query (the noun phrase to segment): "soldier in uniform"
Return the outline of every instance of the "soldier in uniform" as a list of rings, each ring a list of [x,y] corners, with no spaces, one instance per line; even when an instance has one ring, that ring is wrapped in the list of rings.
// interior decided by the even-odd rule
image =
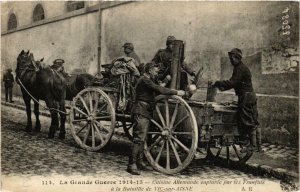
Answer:
[[[179,90],[179,91],[163,87],[155,83],[155,80],[158,74],[159,70],[158,65],[154,63],[147,63],[145,66],[145,72],[138,80],[136,87],[136,97],[135,102],[133,105],[132,112],[134,120],[133,133],[133,144],[131,153],[129,157],[129,163],[127,169],[128,172],[135,175],[140,175],[140,169],[147,169],[147,167],[143,161],[143,146],[145,141],[149,126],[153,111],[153,107],[155,102],[155,98],[156,94],[175,95],[183,96],[185,93],[185,91]]]
[[[66,62],[62,59],[56,59],[53,61],[53,65],[50,67],[56,70],[58,72],[62,74],[63,74],[64,78],[65,77],[69,76],[69,74],[65,72],[64,67],[64,63]]]
[[[238,97],[238,122],[239,130],[244,140],[248,134],[250,141],[250,145],[242,149],[241,152],[245,153],[249,151],[253,151],[259,144],[258,149],[259,150],[261,149],[260,144],[260,138],[258,138],[258,144],[256,138],[256,130],[258,125],[259,125],[258,121],[257,100],[256,95],[252,86],[251,73],[248,67],[241,62],[242,56],[242,52],[239,48],[234,48],[228,53],[231,63],[234,67],[232,76],[229,80],[219,81],[214,82],[214,86],[219,88],[222,91],[227,90],[233,88],[235,92]]]
[[[12,96],[12,91],[14,80],[13,74],[11,73],[12,71],[12,69],[7,69],[7,72],[4,74],[3,79],[5,90],[5,96],[6,102],[8,102],[8,98],[10,103],[13,103]]]
[[[139,68],[141,64],[140,59],[136,53],[135,53],[133,44],[131,43],[126,43],[122,46],[124,47],[124,52],[127,57],[130,57],[134,59],[135,60],[135,64],[136,66],[139,70],[140,72],[140,69]]]
[[[173,45],[173,44],[176,39],[174,36],[168,36],[167,39],[166,43],[166,47],[165,49],[161,49],[157,52],[152,60],[154,62],[160,65],[160,72],[158,78],[160,80],[165,80],[166,76],[167,78],[171,78],[169,76],[171,72],[171,66],[173,59],[172,53]],[[190,75],[193,76],[195,76],[195,71],[191,68],[188,66],[186,62],[183,62],[182,67],[183,71],[184,71]]]

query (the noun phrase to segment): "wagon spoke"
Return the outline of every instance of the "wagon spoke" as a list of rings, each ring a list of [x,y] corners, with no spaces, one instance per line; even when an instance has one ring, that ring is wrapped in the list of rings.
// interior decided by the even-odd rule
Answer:
[[[79,98],[84,106],[88,114],[90,114],[88,106],[87,107],[86,103],[82,97],[83,96],[79,96]]]
[[[93,125],[91,126],[92,132],[92,147],[95,147],[95,129]]]
[[[85,144],[87,139],[88,138],[91,127],[91,125],[90,125],[83,139],[83,144]]]
[[[229,155],[229,148],[230,147],[226,146],[226,153],[227,159],[227,163],[229,163],[229,158],[230,160]]]
[[[218,151],[215,157],[218,157],[220,154],[222,150],[222,146]]]
[[[192,135],[192,132],[172,132],[173,134],[178,135]]]
[[[175,130],[176,127],[189,117],[189,115],[186,115],[186,116],[179,120],[176,125],[172,127],[172,130]]]
[[[170,125],[171,128],[173,126],[177,115],[178,109],[178,104],[176,101],[176,104],[172,117]]]
[[[174,144],[171,140],[170,138],[169,140],[168,140],[172,148],[176,158],[178,165],[181,165],[182,163],[177,151],[174,145]]]
[[[98,107],[99,95],[95,94],[96,96],[95,100],[96,98],[95,103],[95,105],[93,111],[94,115],[96,115],[96,112]]]
[[[77,135],[90,123],[87,122],[80,130],[76,132],[76,136]]]
[[[151,122],[157,126],[160,130],[161,131],[163,131],[163,127],[162,129],[161,125],[158,124],[155,120],[151,119]]]
[[[100,123],[96,121],[94,121],[94,124],[97,124],[101,129],[99,130],[107,131],[105,132],[109,133],[109,130],[106,128]]]
[[[163,126],[164,128],[165,126],[165,121],[162,115],[160,110],[159,109],[158,105],[156,105],[156,111],[158,115]]]
[[[167,154],[166,165],[166,169],[170,169],[170,156],[169,143],[170,142],[166,141],[166,150]]]
[[[165,100],[166,115],[166,126],[169,127],[170,123],[169,110],[169,108],[168,99]]]
[[[184,149],[184,152],[185,150],[188,154],[189,152],[188,146],[187,148],[183,143],[173,136],[171,136],[174,141]]]
[[[74,106],[74,109],[83,115],[87,117],[89,116],[84,112],[78,108]]]
[[[100,107],[99,112],[101,112],[107,104],[108,103],[104,103],[102,107],[101,105],[101,109]]]
[[[165,139],[158,154],[155,160],[156,163],[160,162],[159,161],[165,145],[166,140],[165,142]]]
[[[160,137],[149,147],[149,151],[160,142],[160,141],[164,138]]]
[[[92,96],[91,92],[88,92],[88,95],[90,107],[90,111],[92,114],[93,110],[93,107]]]
[[[98,134],[101,141],[101,144],[104,143],[104,139],[100,132],[98,128],[94,123],[93,126],[94,126],[96,131]]]
[[[239,160],[241,160],[241,158],[235,145],[234,144],[232,145],[235,152]]]

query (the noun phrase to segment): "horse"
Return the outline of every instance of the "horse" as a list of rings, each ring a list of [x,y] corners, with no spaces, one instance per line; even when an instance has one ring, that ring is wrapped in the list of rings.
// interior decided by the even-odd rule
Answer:
[[[41,128],[39,117],[39,100],[44,100],[50,112],[51,118],[51,124],[49,129],[48,138],[54,138],[55,132],[59,128],[58,110],[60,115],[60,129],[59,138],[64,140],[65,136],[65,128],[66,112],[65,108],[66,88],[66,82],[64,77],[58,73],[53,70],[49,67],[42,68],[39,64],[44,60],[42,58],[39,62],[35,61],[32,53],[26,52],[22,50],[17,59],[16,80],[20,86],[24,102],[26,106],[27,120],[26,131],[31,133],[32,129],[31,112],[31,107],[30,103],[32,99],[34,102],[34,111],[36,118],[36,125],[34,131],[39,132]]]
[[[66,100],[71,101],[80,91],[89,86],[95,85],[93,84],[99,79],[92,75],[87,73],[82,73],[84,74],[78,74],[65,77],[67,86],[66,87]]]

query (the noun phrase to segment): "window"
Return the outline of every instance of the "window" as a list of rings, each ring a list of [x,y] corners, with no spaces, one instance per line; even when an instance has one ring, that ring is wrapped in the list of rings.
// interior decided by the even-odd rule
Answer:
[[[67,4],[67,11],[69,12],[80,9],[84,8],[84,1],[68,1]]]
[[[45,19],[44,9],[43,8],[41,4],[39,4],[34,8],[33,15],[33,22],[39,21]]]
[[[13,13],[11,14],[10,14],[8,22],[8,30],[11,30],[17,28],[17,19],[15,14]]]

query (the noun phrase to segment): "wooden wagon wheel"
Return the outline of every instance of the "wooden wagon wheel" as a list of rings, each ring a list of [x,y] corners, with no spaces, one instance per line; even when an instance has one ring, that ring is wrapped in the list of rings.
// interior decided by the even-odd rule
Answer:
[[[160,95],[156,99],[155,111],[147,138],[144,148],[145,155],[151,165],[156,170],[166,174],[174,174],[180,172],[186,168],[190,163],[192,161],[196,151],[198,143],[198,129],[196,119],[192,110],[188,104],[181,97],[175,96],[169,96]]]
[[[208,158],[212,159],[214,161],[221,161],[227,163],[225,164],[235,163],[239,163],[243,164],[244,163],[252,156],[253,152],[243,153],[242,153],[239,151],[243,148],[242,145],[236,144],[235,143],[228,146],[222,146],[219,148],[208,148]]]
[[[107,94],[103,91],[97,88],[91,88],[87,88],[78,93],[76,97],[73,100],[71,106],[70,122],[71,128],[71,132],[77,144],[84,149],[91,151],[96,151],[101,149],[108,143],[111,138],[114,131],[115,125],[115,111],[111,100]]]

